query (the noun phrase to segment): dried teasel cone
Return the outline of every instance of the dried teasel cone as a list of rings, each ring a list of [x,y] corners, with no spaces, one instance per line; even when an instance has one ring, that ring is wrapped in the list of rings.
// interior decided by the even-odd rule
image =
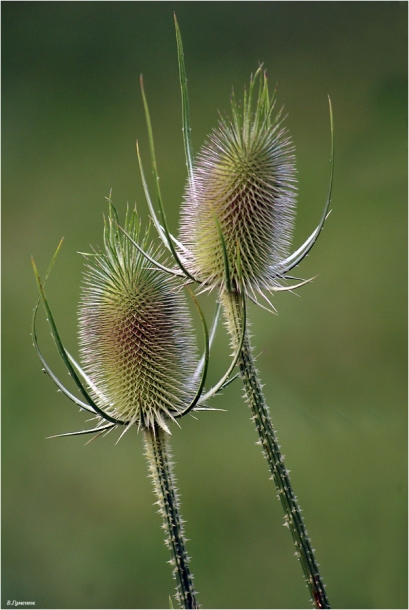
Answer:
[[[203,146],[197,157],[185,191],[180,228],[180,240],[188,250],[184,254],[184,263],[191,274],[210,287],[222,287],[225,276],[225,261],[220,232],[224,239],[233,286],[238,287],[240,271],[237,264],[238,254],[240,259],[241,275],[245,290],[268,288],[275,284],[281,261],[287,256],[295,215],[296,192],[295,185],[295,161],[292,144],[283,125],[282,111],[274,116],[275,100],[270,98],[266,73],[260,67],[250,81],[249,90],[245,92],[242,107],[238,104],[233,95],[231,103],[232,119],[221,118],[218,127]]]
[[[82,365],[91,383],[91,396],[105,413],[127,425],[127,430],[132,423],[143,429],[153,429],[158,425],[168,433],[168,421],[184,411],[194,395],[193,377],[196,366],[196,350],[192,325],[188,309],[176,281],[148,263],[146,259],[117,226],[112,206],[105,227],[104,242],[105,250],[89,257],[82,290],[79,311],[79,340]],[[134,212],[126,214],[125,231],[137,242],[140,231],[138,215]],[[145,237],[140,244],[153,258],[156,254]]]

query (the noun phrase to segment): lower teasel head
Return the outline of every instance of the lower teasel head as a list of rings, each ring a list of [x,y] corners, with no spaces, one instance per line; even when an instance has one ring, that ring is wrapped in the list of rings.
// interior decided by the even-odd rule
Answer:
[[[143,255],[119,229],[111,215],[105,227],[105,252],[97,253],[91,257],[85,275],[79,311],[79,340],[82,365],[91,383],[91,396],[104,412],[128,426],[134,424],[146,428],[158,425],[167,430],[167,421],[183,412],[189,404],[195,391],[193,380],[196,357],[196,350],[192,325],[187,306],[174,280],[149,264]],[[138,241],[139,225],[135,211],[126,218],[125,230],[133,240]],[[154,254],[144,239],[142,245],[150,255]]]
[[[56,437],[89,434],[103,434],[118,426],[124,426],[124,431],[134,424],[139,428],[156,431],[159,427],[170,434],[168,423],[194,411],[218,410],[207,406],[206,402],[236,378],[232,375],[240,354],[240,345],[236,351],[227,370],[215,385],[204,392],[209,362],[209,352],[221,307],[217,308],[210,335],[205,318],[194,294],[188,288],[201,320],[204,337],[204,352],[198,362],[194,330],[188,309],[181,290],[185,283],[177,279],[178,273],[155,260],[155,256],[162,253],[149,245],[148,233],[138,244],[139,223],[136,211],[127,215],[124,229],[119,226],[114,208],[111,203],[109,216],[105,226],[104,251],[96,251],[88,255],[88,264],[79,307],[79,337],[82,368],[64,347],[43,288],[62,244],[61,240],[44,279],[41,279],[34,261],[33,267],[40,296],[34,309],[32,324],[33,345],[45,371],[63,394],[83,410],[91,413],[99,419],[97,426],[91,429],[54,435]],[[80,393],[81,399],[68,390],[47,363],[39,347],[36,327],[39,302],[43,305],[57,350],[70,376]],[[241,344],[245,333],[245,306],[243,302],[243,319]]]

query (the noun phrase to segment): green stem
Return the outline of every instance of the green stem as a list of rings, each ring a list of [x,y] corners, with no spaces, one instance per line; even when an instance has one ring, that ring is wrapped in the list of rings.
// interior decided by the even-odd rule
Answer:
[[[296,549],[296,556],[300,559],[306,582],[311,594],[313,602],[316,608],[330,608],[324,587],[308,534],[305,527],[300,508],[292,488],[288,473],[285,467],[268,409],[262,391],[254,361],[248,335],[246,330],[242,348],[238,363],[248,401],[258,433],[264,456],[266,457],[285,515],[285,524],[291,532]],[[221,296],[227,322],[228,329],[232,338],[233,347],[237,349],[242,333],[241,312],[241,299],[237,292],[230,292],[224,291]]]
[[[176,598],[183,609],[194,609],[199,608],[195,598],[195,593],[192,575],[189,568],[189,559],[186,551],[183,527],[179,511],[177,492],[173,475],[168,443],[165,432],[157,425],[153,429],[149,428],[144,430],[145,448],[145,454],[147,458],[155,492],[163,519],[166,536],[165,542],[171,553],[171,564],[173,568],[173,574],[177,582],[176,592]]]

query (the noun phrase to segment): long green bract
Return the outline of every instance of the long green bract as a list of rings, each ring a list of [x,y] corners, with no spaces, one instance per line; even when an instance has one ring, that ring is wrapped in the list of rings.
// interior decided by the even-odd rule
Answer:
[[[95,413],[94,409],[87,404],[81,401],[76,397],[67,389],[53,372],[46,361],[39,347],[38,342],[36,330],[36,320],[38,309],[38,302],[34,309],[32,323],[32,332],[33,344],[36,352],[44,368],[44,369],[51,379],[57,386],[60,391],[73,402],[82,409],[90,412]]]
[[[182,40],[179,26],[175,14],[174,16],[175,26],[178,56],[179,74],[182,104],[183,137],[186,161],[188,172],[189,180],[193,182],[193,159],[191,139],[191,134],[189,110],[189,106],[187,84],[187,79],[185,66]]]
[[[153,135],[149,109],[144,89],[142,75],[140,81],[146,121],[147,125],[150,150],[152,167],[154,178],[158,204],[160,215],[162,220],[163,228],[167,239],[168,245],[177,264],[187,277],[196,283],[196,280],[183,265],[175,248],[169,232],[163,206],[161,193],[159,183]]]
[[[42,304],[46,313],[48,322],[50,326],[51,332],[59,354],[65,365],[71,377],[84,397],[95,412],[108,421],[115,424],[122,424],[123,422],[112,417],[104,412],[91,398],[78,377],[70,362],[62,342],[50,308],[45,295],[43,285],[33,258],[32,263],[39,291]]]

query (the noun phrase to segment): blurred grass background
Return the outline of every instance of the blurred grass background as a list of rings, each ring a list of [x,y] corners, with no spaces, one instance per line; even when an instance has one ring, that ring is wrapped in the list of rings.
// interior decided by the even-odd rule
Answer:
[[[288,126],[296,146],[299,175],[299,202],[294,247],[298,246],[317,225],[328,188],[330,139],[327,94],[331,96],[335,118],[336,157],[333,211],[318,243],[299,271],[302,277],[320,276],[295,295],[282,293],[274,299],[278,317],[251,307],[252,332],[265,393],[334,608],[407,608],[407,427],[406,423],[407,131],[407,2],[2,2],[3,81],[2,127],[3,195],[3,550],[2,607],[10,600],[36,601],[36,608],[164,608],[174,588],[142,451],[142,437],[130,431],[116,447],[113,434],[84,446],[84,438],[45,440],[48,435],[84,428],[86,418],[45,378],[30,342],[30,320],[37,293],[29,259],[32,254],[43,274],[62,235],[66,240],[46,290],[68,349],[76,351],[76,311],[84,259],[77,253],[102,242],[102,219],[109,191],[123,219],[126,203],[137,203],[144,222],[148,219],[136,163],[135,140],[139,138],[148,168],[147,140],[139,89],[139,74],[143,72],[152,114],[163,193],[172,230],[176,231],[185,177],[177,64],[172,12],[176,11],[184,40],[195,151],[217,122],[217,110],[228,112],[231,86],[240,94],[260,61],[267,67],[272,89],[277,83],[279,105],[285,104]],[[211,404],[228,410],[184,419],[181,431],[174,426],[172,442],[199,601],[206,608],[309,608],[307,592],[282,515],[242,394],[239,381]],[[214,351],[212,378],[229,361],[224,330],[219,332]],[[40,324],[42,345],[54,368],[61,371],[45,326]],[[210,317],[210,300],[203,300]]]

